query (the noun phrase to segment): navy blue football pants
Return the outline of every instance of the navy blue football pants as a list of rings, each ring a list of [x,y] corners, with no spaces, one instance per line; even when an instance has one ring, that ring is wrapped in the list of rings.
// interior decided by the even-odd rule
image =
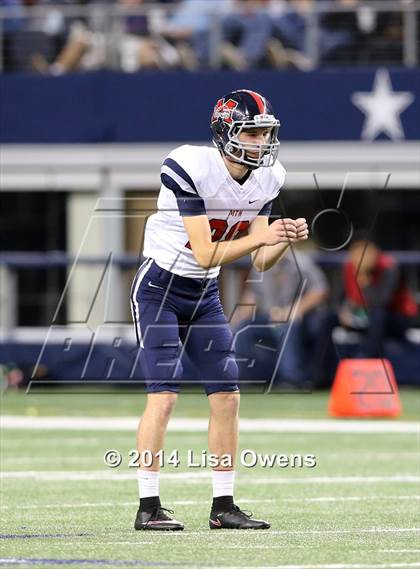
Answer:
[[[138,342],[142,348],[140,359],[148,392],[157,392],[166,391],[179,392],[183,372],[181,358],[184,350],[200,373],[199,381],[203,383],[207,395],[217,392],[228,392],[237,391],[238,368],[234,355],[232,343],[233,336],[224,314],[220,300],[217,279],[196,279],[179,276],[159,267],[153,259],[147,259],[138,270],[133,282],[131,293],[131,306]]]

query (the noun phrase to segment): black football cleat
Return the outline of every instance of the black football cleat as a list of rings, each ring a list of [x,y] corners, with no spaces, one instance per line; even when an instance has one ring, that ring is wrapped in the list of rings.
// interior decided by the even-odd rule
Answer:
[[[184,529],[184,525],[180,522],[167,516],[165,512],[172,514],[175,513],[171,510],[158,506],[154,511],[150,512],[138,510],[134,526],[136,530],[172,531],[179,531]]]
[[[268,529],[271,527],[269,523],[265,521],[252,519],[252,512],[246,513],[237,506],[233,505],[232,509],[228,511],[211,511],[209,522],[210,529]]]

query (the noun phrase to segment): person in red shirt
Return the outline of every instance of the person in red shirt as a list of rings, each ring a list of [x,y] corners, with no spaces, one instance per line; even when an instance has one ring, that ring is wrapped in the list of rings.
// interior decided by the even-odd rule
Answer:
[[[383,253],[374,242],[360,236],[354,239],[349,250],[349,256],[343,267],[343,280],[345,292],[345,300],[339,312],[339,320],[341,325],[348,329],[364,331],[365,337],[359,353],[359,357],[383,357],[383,342],[386,337],[391,336],[404,340],[406,330],[413,324],[418,311],[418,307],[412,294],[406,285],[395,258],[388,254]]]

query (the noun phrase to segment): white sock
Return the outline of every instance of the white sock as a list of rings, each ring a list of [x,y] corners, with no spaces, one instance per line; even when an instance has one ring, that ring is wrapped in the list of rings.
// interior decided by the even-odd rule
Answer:
[[[212,476],[213,496],[214,498],[222,496],[233,496],[234,485],[235,471],[220,471],[212,470]]]
[[[150,497],[159,496],[159,471],[144,470],[138,469],[138,476],[139,498],[145,498]]]

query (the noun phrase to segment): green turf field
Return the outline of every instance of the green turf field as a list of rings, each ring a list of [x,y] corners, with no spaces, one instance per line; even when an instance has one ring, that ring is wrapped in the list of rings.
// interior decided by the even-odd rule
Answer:
[[[187,449],[193,449],[197,456],[206,446],[206,433],[200,430],[189,432],[168,432],[166,450],[178,449],[182,464],[177,468],[166,466],[162,477],[161,492],[164,505],[175,510],[175,517],[185,523],[186,531],[171,533],[134,532],[133,525],[137,504],[137,486],[134,469],[127,466],[128,451],[135,446],[135,432],[110,429],[47,429],[15,428],[2,431],[2,548],[0,566],[61,567],[66,559],[73,567],[109,566],[281,568],[382,569],[420,567],[419,517],[419,438],[411,432],[345,433],[312,432],[242,432],[239,450],[249,448],[259,453],[314,454],[317,461],[316,468],[238,467],[236,501],[242,507],[271,522],[271,530],[256,532],[208,530],[211,485],[209,469],[186,467]],[[141,412],[144,397],[120,392],[105,395],[57,394],[6,393],[2,401],[2,414],[33,418],[33,425],[41,416],[130,417]],[[326,419],[326,393],[301,395],[243,396],[241,416],[250,419]],[[177,406],[175,417],[206,418],[207,404],[205,396],[184,395]],[[403,422],[419,419],[419,390],[402,391],[404,409]],[[103,453],[112,447],[122,453],[123,465],[112,470],[103,464]]]

